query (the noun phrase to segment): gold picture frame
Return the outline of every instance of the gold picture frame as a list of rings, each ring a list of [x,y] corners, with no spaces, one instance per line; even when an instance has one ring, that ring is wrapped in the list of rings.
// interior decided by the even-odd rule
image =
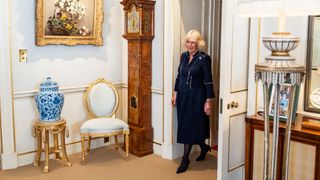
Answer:
[[[70,4],[63,4],[65,3],[69,3],[69,1],[63,0],[36,0],[36,46],[42,46],[52,44],[56,45],[61,44],[70,46],[79,45],[90,45],[103,46],[103,39],[102,35],[104,15],[103,8],[103,0],[74,0],[73,4],[74,8],[70,9]]]

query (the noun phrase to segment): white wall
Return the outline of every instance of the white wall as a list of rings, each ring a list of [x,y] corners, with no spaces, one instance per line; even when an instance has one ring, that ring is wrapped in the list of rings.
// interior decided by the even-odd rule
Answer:
[[[103,28],[104,46],[75,46],[51,45],[40,47],[36,46],[34,37],[35,31],[35,2],[21,1],[16,0],[11,2],[10,14],[11,18],[10,24],[11,28],[10,34],[11,42],[12,80],[13,84],[14,110],[14,126],[16,149],[18,156],[18,166],[31,163],[33,159],[35,147],[35,142],[32,133],[32,121],[38,117],[38,113],[33,98],[34,94],[38,89],[40,84],[47,76],[51,76],[54,80],[58,82],[65,95],[65,103],[63,108],[62,115],[67,121],[70,133],[70,137],[65,142],[71,144],[80,141],[79,128],[86,118],[86,114],[83,105],[82,99],[85,88],[88,84],[99,77],[103,77],[116,84],[121,89],[122,75],[123,44],[124,40],[121,36],[123,31],[123,23],[118,23],[123,21],[123,13],[120,1],[104,1],[104,21]],[[28,60],[25,64],[18,61],[18,55],[19,49],[27,49],[28,53]],[[79,147],[75,149],[75,147],[68,150],[75,152],[79,151]]]
[[[11,34],[12,44],[12,54],[14,93],[24,91],[28,91],[37,89],[39,84],[45,77],[50,76],[59,83],[61,87],[70,87],[74,86],[85,85],[89,83],[94,79],[101,76],[106,77],[112,82],[122,81],[122,45],[124,40],[121,36],[123,31],[123,23],[118,23],[123,21],[123,13],[121,4],[117,1],[104,1],[104,21],[103,28],[104,46],[77,46],[51,45],[40,47],[36,46],[34,37],[35,31],[35,2],[31,3],[27,1],[22,1],[14,0],[12,3],[12,18],[11,22],[12,28]],[[28,50],[28,63],[18,63],[18,50],[24,48]]]
[[[164,0],[156,0],[155,9],[155,37],[152,44],[152,115],[151,113],[152,126],[154,130],[153,140],[154,142],[154,153],[160,155],[162,154],[163,135],[164,113],[164,105],[163,100],[164,92],[163,94],[164,72],[164,25]]]
[[[127,56],[127,41],[122,38],[123,30],[123,6],[119,3],[123,0],[112,1],[104,0],[104,19],[103,30],[104,46],[81,45],[77,46],[51,45],[41,47],[35,46],[35,1],[4,0],[1,10],[1,29],[5,28],[0,38],[4,40],[0,45],[0,59],[7,71],[0,71],[0,77],[7,82],[1,85],[1,107],[9,107],[9,109],[1,110],[1,124],[7,127],[0,126],[2,136],[5,129],[9,128],[8,138],[0,143],[3,147],[1,151],[2,158],[1,162],[14,162],[4,169],[31,163],[34,159],[35,141],[32,131],[32,122],[39,116],[34,101],[34,96],[38,89],[40,84],[47,76],[51,76],[53,80],[58,82],[65,95],[65,103],[61,114],[67,121],[70,133],[70,137],[66,139],[68,154],[80,151],[79,140],[80,142],[79,128],[86,118],[86,114],[83,105],[83,94],[88,84],[99,77],[103,77],[114,83],[120,93],[120,105],[116,116],[127,121],[127,69],[128,65]],[[155,8],[155,37],[153,41],[152,68],[152,123],[154,130],[155,153],[162,154],[161,145],[163,141],[163,92],[164,28],[163,1],[157,0]],[[18,55],[19,49],[27,49],[27,56],[28,60],[25,64],[18,61]],[[104,145],[102,141],[94,142],[94,147]],[[11,84],[11,78],[13,87],[7,86]],[[13,156],[4,156],[8,153]],[[12,97],[13,103],[9,101]],[[13,104],[12,109],[9,104]]]
[[[12,100],[13,102],[12,96],[11,65],[10,61],[11,55],[11,50],[10,46],[11,44],[11,40],[9,35],[10,27],[10,20],[9,16],[10,12],[10,5],[9,1],[2,1],[0,8],[0,22],[2,30],[1,29],[0,37],[1,41],[0,42],[0,83],[1,81],[0,90],[0,117],[1,123],[0,121],[1,135],[1,168],[9,168],[16,167],[17,157],[15,145],[14,134],[14,124],[12,108]]]

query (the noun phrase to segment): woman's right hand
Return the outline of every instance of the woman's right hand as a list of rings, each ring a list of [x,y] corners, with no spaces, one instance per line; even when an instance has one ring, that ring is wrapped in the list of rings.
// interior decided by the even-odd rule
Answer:
[[[173,97],[172,95],[171,102],[172,106],[175,106],[176,104],[176,96],[177,92],[174,92]]]

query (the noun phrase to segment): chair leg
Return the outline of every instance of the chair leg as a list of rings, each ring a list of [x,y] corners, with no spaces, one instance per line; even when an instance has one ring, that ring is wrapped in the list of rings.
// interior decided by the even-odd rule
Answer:
[[[117,151],[118,149],[118,140],[117,135],[113,136],[115,137],[115,147]]]
[[[81,134],[81,139],[82,153],[81,163],[84,165],[85,163],[85,135],[83,134]]]
[[[88,138],[88,142],[87,153],[89,153],[91,148],[91,143],[92,137],[90,135]]]
[[[129,135],[127,132],[125,135],[126,151],[126,156],[128,160],[129,152]]]

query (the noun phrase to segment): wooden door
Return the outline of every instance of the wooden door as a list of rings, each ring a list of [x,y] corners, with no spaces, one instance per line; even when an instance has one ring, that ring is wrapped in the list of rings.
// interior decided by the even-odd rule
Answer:
[[[220,67],[220,102],[219,113],[218,154],[218,179],[237,180],[244,179],[245,144],[245,118],[247,110],[248,70],[249,51],[248,47],[249,43],[249,18],[238,17],[235,12],[237,0],[226,0],[222,2],[221,36]]]

